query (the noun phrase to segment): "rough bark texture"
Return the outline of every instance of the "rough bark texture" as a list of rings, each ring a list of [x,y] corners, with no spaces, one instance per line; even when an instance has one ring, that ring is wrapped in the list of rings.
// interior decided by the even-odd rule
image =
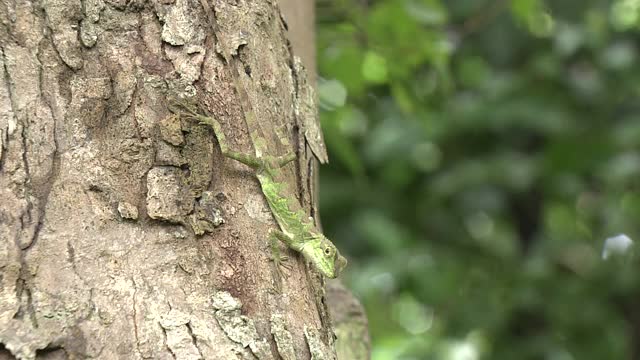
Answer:
[[[254,176],[240,165],[223,159],[208,128],[173,116],[167,110],[167,98],[196,96],[204,108],[222,122],[233,147],[250,153],[252,149],[229,66],[221,54],[225,48],[238,59],[240,79],[250,97],[259,120],[289,134],[292,148],[301,149],[295,110],[297,75],[278,7],[273,1],[218,1],[188,0],[1,0],[0,9],[0,358],[199,359],[334,359],[334,339],[327,313],[321,279],[306,270],[305,264],[296,255],[282,294],[275,293],[265,234],[274,224]],[[306,209],[312,213],[312,191],[307,170],[312,153],[299,150],[298,175],[290,183]],[[214,35],[210,22],[213,13],[220,33]]]

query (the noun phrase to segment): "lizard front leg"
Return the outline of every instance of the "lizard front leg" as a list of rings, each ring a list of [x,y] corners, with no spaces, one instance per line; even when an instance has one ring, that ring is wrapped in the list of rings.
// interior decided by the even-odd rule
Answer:
[[[234,151],[229,149],[227,141],[225,135],[219,122],[211,117],[201,115],[197,115],[197,119],[202,124],[210,125],[214,132],[219,144],[221,150],[224,156],[231,158],[240,162],[254,169],[260,168],[263,164],[261,160],[255,156]]]

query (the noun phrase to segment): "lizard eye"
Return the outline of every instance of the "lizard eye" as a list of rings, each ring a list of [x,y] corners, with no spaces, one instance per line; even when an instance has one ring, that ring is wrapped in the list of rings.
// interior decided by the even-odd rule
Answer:
[[[326,249],[325,247],[324,253],[325,255],[330,256],[331,254],[331,250],[328,246]]]

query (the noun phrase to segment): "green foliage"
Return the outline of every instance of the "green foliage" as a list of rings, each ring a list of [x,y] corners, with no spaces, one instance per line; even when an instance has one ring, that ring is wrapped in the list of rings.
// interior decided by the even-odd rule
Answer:
[[[640,1],[445,0],[320,0],[318,6],[319,90],[322,109],[322,123],[332,162],[321,171],[322,214],[325,231],[347,254],[351,262],[346,280],[367,308],[374,345],[374,359],[630,359],[640,355],[640,319],[637,302],[640,291],[639,263],[631,251],[603,260],[604,239],[623,233],[636,240],[640,231],[640,127],[638,47],[640,24]]]

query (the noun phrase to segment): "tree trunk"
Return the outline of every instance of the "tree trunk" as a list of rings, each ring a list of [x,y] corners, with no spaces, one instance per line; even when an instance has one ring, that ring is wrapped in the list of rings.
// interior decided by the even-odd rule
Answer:
[[[300,107],[308,98],[304,76],[292,55],[279,9],[274,1],[196,0],[44,0],[40,2],[0,0],[0,258],[0,358],[99,359],[334,359],[334,336],[325,305],[323,280],[295,254],[281,293],[275,292],[267,242],[267,230],[275,225],[254,175],[243,166],[222,158],[210,128],[174,116],[167,110],[168,98],[196,98],[203,109],[222,122],[228,139],[237,150],[253,152],[244,115],[247,109],[233,81],[242,86],[262,128],[291,141],[282,145],[298,152],[298,163],[292,168],[291,189],[306,210],[314,216],[312,169],[313,155],[304,139]]]

